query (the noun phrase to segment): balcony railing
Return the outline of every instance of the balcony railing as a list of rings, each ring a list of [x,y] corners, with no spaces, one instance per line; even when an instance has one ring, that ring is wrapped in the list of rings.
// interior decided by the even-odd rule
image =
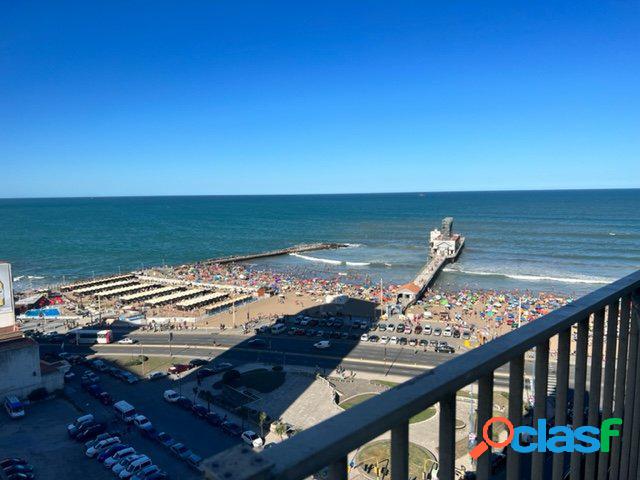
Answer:
[[[455,479],[455,424],[457,391],[476,381],[478,385],[477,425],[481,426],[492,417],[494,372],[505,364],[509,366],[509,394],[508,417],[514,426],[523,424],[523,397],[525,354],[535,348],[535,377],[533,419],[547,418],[547,409],[550,339],[558,335],[558,347],[556,360],[555,425],[567,425],[570,420],[569,405],[570,375],[573,381],[573,428],[587,424],[598,426],[602,418],[623,417],[621,437],[613,437],[610,452],[558,454],[534,453],[524,462],[522,456],[507,446],[506,478],[515,480],[520,478],[623,479],[638,478],[640,450],[640,393],[638,336],[640,319],[640,270],[593,292],[522,327],[442,364],[435,368],[318,424],[271,448],[259,453],[245,446],[234,447],[204,462],[205,476],[216,480],[303,479],[323,469],[327,479],[348,479],[348,454],[387,431],[391,431],[391,478],[404,480],[409,477],[409,419],[428,407],[439,403],[438,479]],[[479,456],[476,468],[477,479],[491,478],[491,455]],[[572,363],[572,328],[576,324],[575,356]]]

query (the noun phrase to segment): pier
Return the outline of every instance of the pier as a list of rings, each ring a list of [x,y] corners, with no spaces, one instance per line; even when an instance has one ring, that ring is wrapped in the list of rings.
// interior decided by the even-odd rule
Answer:
[[[291,254],[292,253],[299,253],[311,251],[325,250],[334,249],[345,248],[349,245],[340,243],[314,243],[310,244],[302,244],[282,249],[264,252],[242,255],[229,256],[205,260],[199,263],[208,264],[222,264],[239,262],[262,258],[272,257]]]
[[[402,306],[403,312],[423,296],[428,287],[433,283],[440,272],[448,263],[455,262],[464,247],[465,237],[459,234],[453,233],[453,217],[447,217],[443,219],[441,229],[435,229],[430,232],[429,245],[430,258],[412,282],[406,284],[400,287],[397,300]]]

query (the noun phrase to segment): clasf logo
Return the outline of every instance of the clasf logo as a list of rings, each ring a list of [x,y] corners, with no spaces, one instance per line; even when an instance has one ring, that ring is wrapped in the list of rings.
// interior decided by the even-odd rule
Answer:
[[[511,421],[504,417],[493,417],[484,424],[482,432],[483,440],[470,451],[471,458],[476,459],[488,450],[489,446],[496,448],[502,448],[510,444],[514,451],[521,453],[544,452],[549,451],[555,453],[568,452],[591,453],[598,451],[610,452],[611,437],[620,437],[620,429],[613,429],[613,425],[622,425],[622,418],[610,418],[603,421],[600,428],[592,426],[585,426],[574,429],[568,426],[555,426],[548,429],[546,419],[538,420],[536,429],[532,426],[520,426],[514,427]],[[508,436],[503,442],[492,441],[489,434],[489,427],[495,423],[501,423],[507,428]],[[523,436],[532,440],[523,445],[521,441]]]

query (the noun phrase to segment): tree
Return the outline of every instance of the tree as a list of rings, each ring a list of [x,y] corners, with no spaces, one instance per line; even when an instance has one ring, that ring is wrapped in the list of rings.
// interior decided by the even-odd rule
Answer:
[[[260,411],[258,417],[259,424],[261,432],[261,437],[265,438],[264,437],[264,425],[267,418],[267,416],[266,412],[262,411]]]
[[[280,422],[277,422],[275,429],[276,434],[279,435],[279,436],[282,441],[284,434],[285,434],[287,429],[285,424],[283,422],[279,421]]]

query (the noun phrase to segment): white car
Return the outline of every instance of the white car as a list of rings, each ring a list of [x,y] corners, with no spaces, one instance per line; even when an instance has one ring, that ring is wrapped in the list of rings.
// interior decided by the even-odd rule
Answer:
[[[431,335],[432,333],[432,327],[429,325],[425,325],[423,329],[423,334],[426,335]]]
[[[127,447],[127,448],[120,450],[110,457],[109,457],[103,462],[104,466],[108,468],[112,468],[116,464],[120,462],[121,460],[130,456],[136,455],[136,450],[132,447]]]
[[[120,443],[119,437],[112,437],[101,441],[86,450],[86,457],[92,458],[109,447],[116,444]]]
[[[117,463],[111,468],[112,472],[118,476],[122,471],[127,469],[133,462],[145,455],[136,454],[125,457]]]
[[[389,343],[389,338],[387,336],[384,336],[380,337],[380,342],[381,344],[385,344]]]
[[[254,432],[250,430],[249,430],[242,433],[241,437],[244,442],[250,445],[255,448],[260,447],[263,445],[263,440]]]
[[[317,342],[312,346],[317,349],[326,349],[330,347],[331,345],[330,341],[326,340],[325,340]]]
[[[143,455],[143,456],[131,463],[127,468],[122,470],[119,475],[119,478],[126,479],[130,478],[133,474],[138,472],[142,469],[152,465],[153,464],[150,458]]]
[[[395,325],[393,324],[387,324],[386,331],[391,332],[393,332],[395,329]]]
[[[393,345],[396,345],[398,342],[398,338],[396,336],[392,336],[390,339],[389,343]]]
[[[118,344],[132,344],[137,343],[135,342],[137,341],[130,338],[126,337],[117,341]]]
[[[172,390],[167,390],[163,392],[163,397],[167,402],[171,403],[175,403],[180,397],[180,396],[176,391]]]
[[[452,331],[451,327],[447,326],[443,331],[442,335],[447,337],[451,337],[452,335]]]
[[[360,340],[364,342],[368,341],[369,337],[370,336],[366,333],[365,333],[361,335]]]
[[[409,335],[412,333],[412,327],[408,325],[408,326],[405,327],[404,334]]]
[[[152,424],[146,416],[139,414],[137,416],[136,414],[133,420],[133,424],[137,427],[142,430],[148,430],[152,428]]]
[[[147,377],[149,380],[153,380],[165,377],[166,375],[167,377],[167,373],[162,371],[155,371],[148,374]]]

